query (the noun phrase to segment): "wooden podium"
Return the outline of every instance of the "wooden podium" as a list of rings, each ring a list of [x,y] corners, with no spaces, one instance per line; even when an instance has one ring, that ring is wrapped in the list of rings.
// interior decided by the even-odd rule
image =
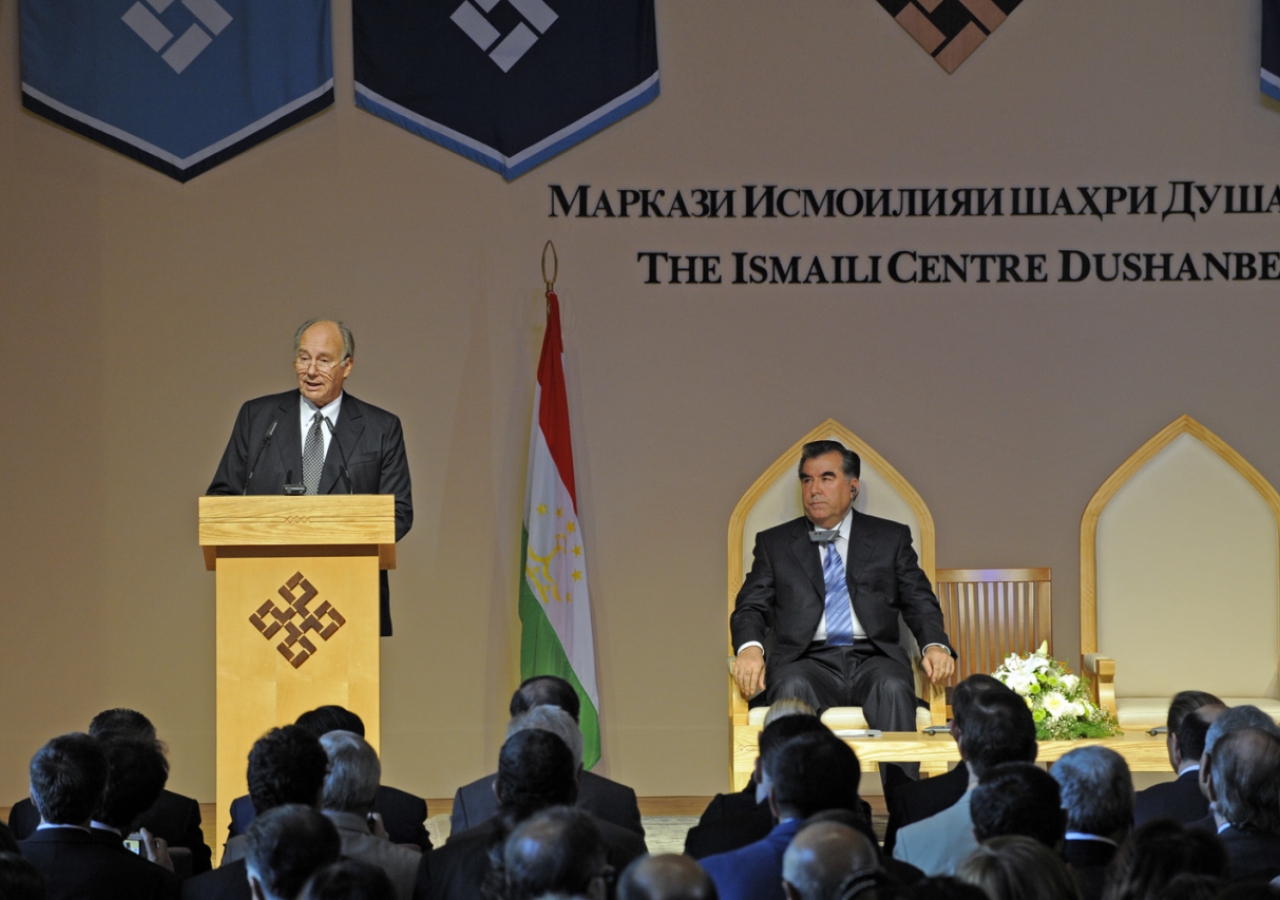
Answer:
[[[247,756],[254,742],[273,727],[293,722],[300,713],[322,705],[339,704],[359,714],[366,726],[366,739],[378,749],[380,720],[379,633],[379,569],[395,567],[394,497],[390,495],[328,495],[320,496],[208,496],[199,498],[199,542],[204,550],[207,568],[216,571],[217,754],[216,759],[217,809],[209,842],[220,859],[232,799],[247,793]]]

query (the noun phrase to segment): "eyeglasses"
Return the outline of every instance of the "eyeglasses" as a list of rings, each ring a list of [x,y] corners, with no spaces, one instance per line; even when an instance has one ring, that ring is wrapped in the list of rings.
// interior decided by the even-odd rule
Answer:
[[[328,373],[345,361],[346,357],[341,360],[335,361],[322,358],[318,359],[314,359],[308,355],[304,354],[299,354],[294,361],[295,370],[301,371],[306,371],[314,365],[317,370],[323,373]]]

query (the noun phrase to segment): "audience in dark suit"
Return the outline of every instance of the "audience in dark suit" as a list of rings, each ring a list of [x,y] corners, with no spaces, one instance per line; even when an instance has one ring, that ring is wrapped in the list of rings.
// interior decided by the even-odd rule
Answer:
[[[430,849],[431,842],[424,823],[428,817],[427,803],[422,798],[390,786],[380,785],[373,806],[373,814],[380,819],[389,839],[394,843],[415,846],[424,851]],[[350,731],[364,738],[365,725],[358,715],[338,705],[327,705],[305,712],[298,717],[294,724],[306,729],[318,738],[331,731]],[[228,839],[244,833],[254,819],[255,811],[249,796],[235,798],[231,805]]]
[[[787,900],[837,900],[840,886],[850,874],[880,868],[880,856],[873,843],[857,830],[835,822],[819,822],[802,827],[784,853],[782,866],[783,890]]]
[[[145,828],[152,834],[164,840],[170,848],[184,848],[190,852],[192,873],[199,874],[211,868],[212,852],[202,833],[199,803],[194,799],[164,789],[153,804],[139,814],[133,822],[126,824],[126,834]],[[126,708],[114,708],[98,713],[89,724],[89,734],[99,739],[110,732],[145,740],[157,741],[157,734],[153,723],[142,713]],[[30,799],[23,799],[14,805],[10,811],[9,824],[20,841],[32,834],[40,823],[40,816]]]
[[[589,812],[596,817],[644,835],[637,798],[633,789],[583,769],[579,775],[579,785],[576,806]],[[552,706],[564,710],[577,724],[580,714],[580,700],[572,685],[557,676],[541,675],[525,680],[513,694],[508,710],[513,721],[537,706]],[[493,789],[497,774],[490,774],[458,789],[454,798],[451,814],[451,832],[458,833],[478,825],[497,814],[498,806]],[[581,750],[576,755],[581,766]],[[507,737],[513,733],[509,727]]]
[[[1063,857],[1078,875],[1084,900],[1100,900],[1105,884],[1105,872],[1131,828],[1133,819],[1134,793],[1130,771],[1124,759],[1114,751],[1100,746],[1085,746],[1070,751],[1052,765],[1051,774],[1060,786],[1062,805],[1066,811],[1067,831],[1061,852]]]
[[[295,900],[311,876],[321,868],[338,860],[341,853],[341,843],[337,830],[331,821],[313,807],[299,804],[286,804],[260,813],[246,835],[246,872],[253,900]]]
[[[999,836],[1018,835],[1033,838],[1055,852],[1060,848],[1066,830],[1067,814],[1063,808],[1058,782],[1044,770],[1029,762],[1009,762],[985,770],[972,794],[970,813],[974,838],[980,843]]]
[[[1221,840],[1226,848],[1231,876],[1235,879],[1271,879],[1280,875],[1280,736],[1259,729],[1243,728],[1226,733],[1206,751],[1202,759],[1201,779],[1206,788]]]
[[[617,900],[719,900],[714,883],[697,862],[687,856],[670,853],[641,857],[631,863],[623,872],[618,881]]]
[[[1207,802],[1199,786],[1198,773],[1208,727],[1227,707],[1215,695],[1199,691],[1184,691],[1174,696],[1168,712],[1166,741],[1170,764],[1178,776],[1175,781],[1158,784],[1134,794],[1134,823],[1140,825],[1159,816],[1187,823],[1204,818],[1209,814]]]
[[[50,900],[89,898],[108,900],[172,900],[179,895],[179,882],[172,872],[119,846],[113,847],[95,840],[90,831],[91,818],[101,805],[108,780],[108,761],[98,741],[87,734],[69,734],[52,739],[35,754],[30,765],[30,792],[43,821],[36,831],[20,844],[20,853],[40,871],[46,882]]]
[[[91,835],[97,842],[121,852],[128,852],[123,843],[130,834],[130,823],[136,820],[140,812],[152,806],[165,785],[168,774],[168,764],[157,742],[108,733],[99,742],[108,763],[108,779],[103,798],[91,822]],[[170,871],[175,870],[167,844],[144,828],[140,834],[140,846],[147,857]],[[186,876],[190,876],[188,857]]]
[[[48,896],[44,879],[37,868],[18,854],[17,849],[9,849],[8,845],[0,843],[0,898],[7,900],[47,900]]]
[[[321,868],[309,879],[298,900],[395,900],[396,895],[391,881],[381,868],[359,860],[349,859],[340,859]]]
[[[1184,877],[1200,877],[1225,880],[1228,870],[1227,855],[1221,841],[1211,832],[1189,827],[1169,819],[1155,819],[1137,828],[1121,845],[1108,871],[1104,900],[1154,900],[1166,897],[1170,886],[1176,879]]]
[[[503,848],[503,900],[534,900],[546,896],[605,898],[608,893],[607,877],[609,869],[604,841],[593,816],[582,809],[560,806],[538,812],[517,826],[505,842]]]
[[[856,756],[849,746],[825,729],[821,731],[801,734],[785,742],[764,760],[764,773],[769,783],[769,803],[778,824],[763,839],[736,850],[703,858],[702,865],[715,883],[720,900],[784,900],[782,885],[782,865],[784,852],[806,817],[827,809],[857,810],[860,770]],[[782,724],[797,716],[779,720],[774,726]]]

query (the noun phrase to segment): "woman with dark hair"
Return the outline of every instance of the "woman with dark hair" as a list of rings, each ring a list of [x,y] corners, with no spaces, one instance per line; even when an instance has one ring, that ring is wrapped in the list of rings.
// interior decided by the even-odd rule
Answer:
[[[982,889],[990,900],[1081,900],[1078,885],[1060,857],[1038,840],[1020,835],[994,837],[983,843],[959,864],[955,875],[959,880]]]

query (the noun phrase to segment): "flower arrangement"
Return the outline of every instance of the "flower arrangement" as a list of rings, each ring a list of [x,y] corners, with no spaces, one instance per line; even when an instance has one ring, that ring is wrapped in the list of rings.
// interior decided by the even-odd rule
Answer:
[[[1024,656],[1010,654],[992,676],[1025,699],[1035,722],[1038,740],[1064,740],[1108,737],[1121,733],[1113,714],[1090,701],[1089,682],[1072,673],[1065,664],[1048,656],[1046,641],[1035,652]]]

